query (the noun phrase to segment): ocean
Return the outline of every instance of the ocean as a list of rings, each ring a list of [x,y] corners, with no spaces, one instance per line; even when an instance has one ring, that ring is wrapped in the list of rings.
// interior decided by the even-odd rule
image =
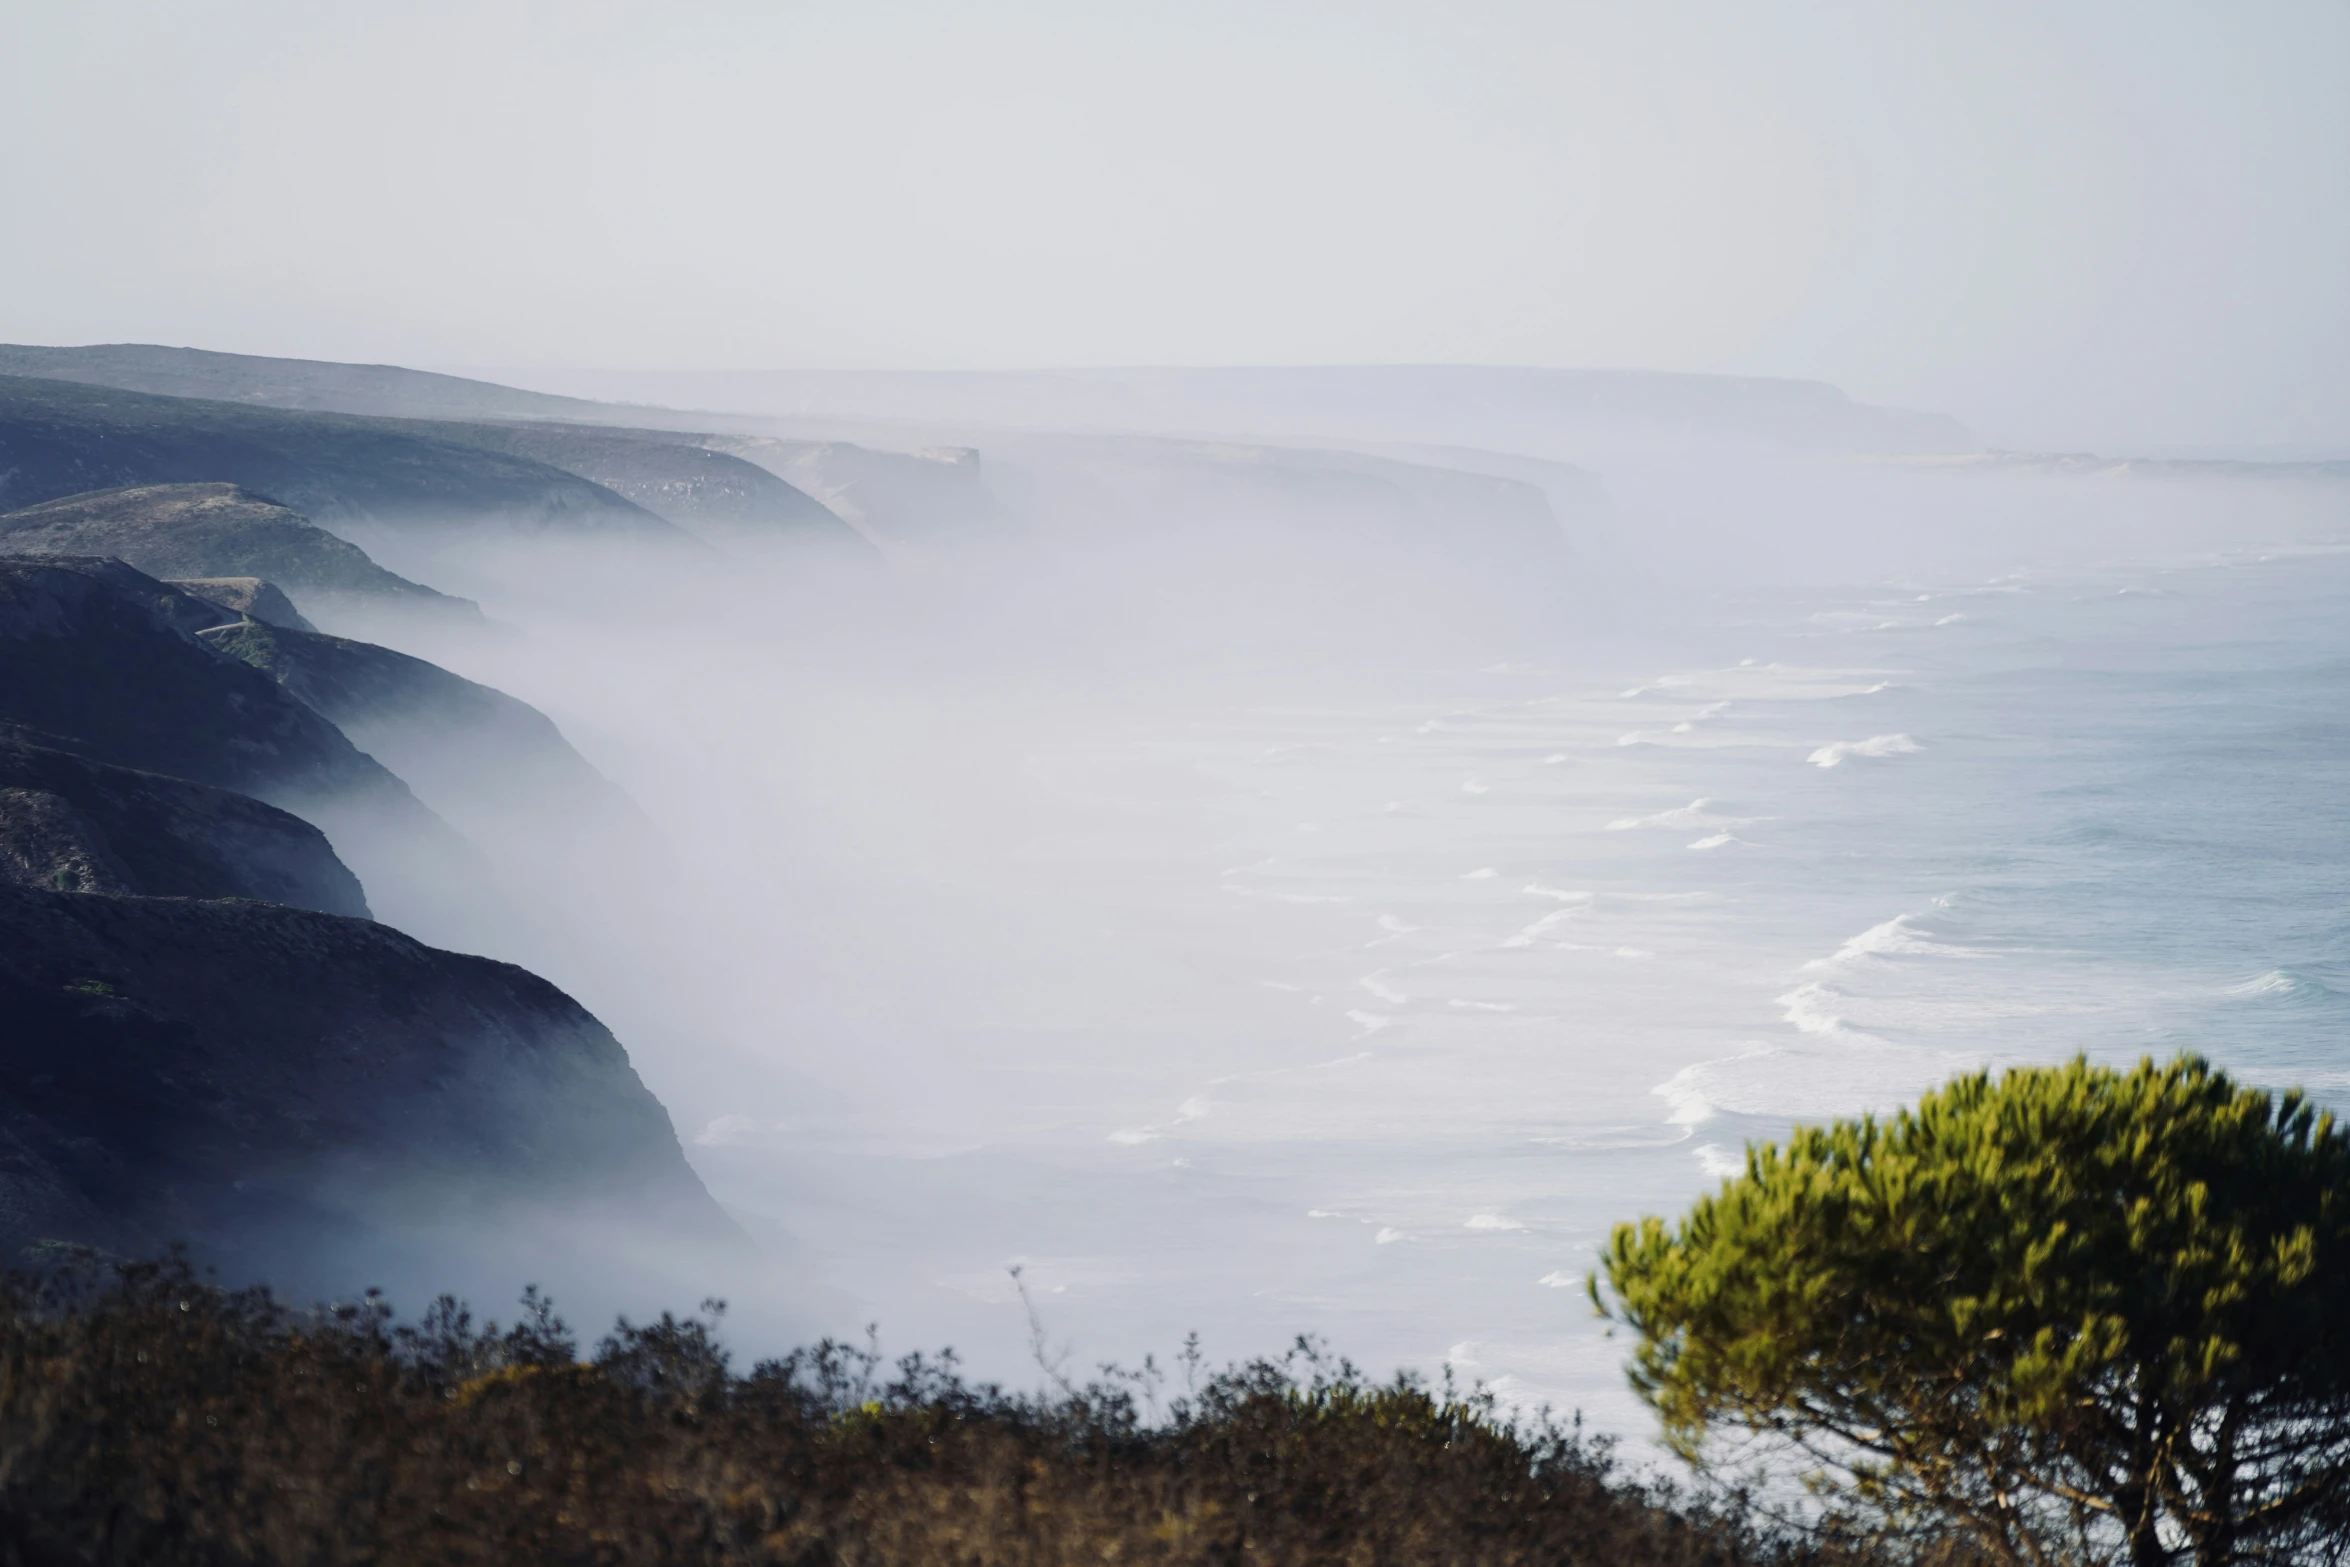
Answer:
[[[976,1372],[1019,1383],[1170,1354],[1195,1330],[1210,1360],[1284,1351],[1302,1333],[1370,1368],[1455,1376],[1639,1439],[1650,1430],[1584,1284],[1612,1224],[1680,1209],[1793,1123],[1894,1108],[1954,1073],[1983,1066],[2203,1052],[2249,1081],[2350,1099],[2350,547],[2310,545],[2033,569],[1995,578],[1723,593],[1554,661],[1401,670],[1324,683],[1107,681],[1085,688],[762,666],[672,646],[672,662],[615,661],[574,730],[670,832],[705,921],[640,1002],[577,983],[620,1027],[715,1193],[781,1257],[795,1331],[876,1329],[887,1350],[956,1346]]]

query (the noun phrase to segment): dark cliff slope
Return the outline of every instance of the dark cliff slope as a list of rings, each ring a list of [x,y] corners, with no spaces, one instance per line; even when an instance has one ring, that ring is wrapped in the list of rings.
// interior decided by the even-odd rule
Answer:
[[[408,1238],[463,1234],[526,1259],[533,1243],[574,1219],[615,1249],[634,1234],[724,1244],[740,1238],[686,1165],[670,1122],[608,1031],[558,989],[511,965],[434,950],[382,925],[272,905],[44,892],[0,884],[0,1124],[0,1237],[11,1249],[55,1239],[141,1254],[183,1240],[236,1275],[261,1275],[292,1288],[349,1288]]]
[[[223,481],[236,483],[336,527],[367,525],[691,544],[691,537],[610,490],[546,464],[424,435],[396,421],[152,395],[67,381],[0,377],[0,506],[16,509],[68,495],[128,485]]]
[[[319,715],[283,693],[272,680],[196,642],[192,632],[230,617],[206,604],[195,626],[173,608],[190,602],[162,584],[115,566],[127,583],[106,581],[107,562],[0,560],[0,720],[66,737],[83,753],[115,764],[170,774],[264,798],[364,791],[406,794],[402,785]]]
[[[42,743],[33,731],[0,731],[0,881],[51,890],[198,898],[247,898],[363,918],[369,913],[359,884],[316,827],[286,812],[232,791],[92,761]]]
[[[616,800],[618,792],[567,742],[551,720],[529,704],[424,661],[381,646],[247,620],[202,631],[198,640],[276,679],[285,690],[330,721],[368,754],[390,767],[438,809],[461,817],[469,805],[515,811],[555,811]]]
[[[419,801],[404,783],[270,677],[198,641],[197,632],[232,618],[216,606],[180,593],[119,563],[0,557],[0,721],[59,737],[61,747],[103,762],[183,778],[246,794],[293,812],[321,829],[362,881],[378,916],[444,944],[481,949],[512,930],[513,913],[477,849]]]
[[[0,515],[0,549],[12,554],[112,556],[158,578],[261,577],[300,599],[313,595],[349,595],[408,600],[478,616],[477,607],[382,569],[358,547],[316,526],[295,510],[232,483],[218,482],[136,485],[70,495]]]

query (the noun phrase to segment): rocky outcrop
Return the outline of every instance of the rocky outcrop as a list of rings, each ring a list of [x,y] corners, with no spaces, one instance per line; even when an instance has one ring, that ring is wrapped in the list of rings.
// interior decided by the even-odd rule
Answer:
[[[523,1265],[568,1223],[614,1253],[654,1244],[735,1245],[741,1239],[687,1166],[668,1118],[608,1031],[560,990],[512,965],[435,950],[380,924],[269,904],[73,894],[0,886],[0,1241],[10,1250],[57,1240],[143,1255],[181,1241],[234,1276],[261,1276],[290,1289],[348,1289],[373,1277],[403,1242],[463,1236]]]
[[[232,616],[257,620],[266,624],[309,633],[317,631],[274,584],[255,576],[169,579],[165,585],[228,612]]]
[[[255,899],[361,918],[369,915],[360,885],[317,828],[293,815],[240,794],[156,774],[106,765],[44,743],[30,730],[0,731],[0,879],[46,890],[174,897]]]
[[[217,482],[136,485],[71,495],[0,515],[0,550],[11,554],[115,557],[154,577],[166,579],[261,578],[300,601],[349,597],[386,599],[479,619],[478,607],[382,569],[358,547],[318,527],[297,511],[234,484]]]

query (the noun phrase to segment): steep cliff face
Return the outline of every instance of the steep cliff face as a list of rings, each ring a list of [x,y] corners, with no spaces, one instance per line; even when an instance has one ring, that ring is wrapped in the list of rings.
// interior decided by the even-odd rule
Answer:
[[[26,730],[0,732],[0,880],[46,890],[171,897],[256,899],[365,919],[369,912],[359,884],[317,828],[293,815],[237,793],[147,772],[106,765],[42,744]]]
[[[618,792],[573,749],[546,715],[517,699],[416,658],[377,645],[246,620],[199,632],[202,643],[262,672],[414,787],[434,807],[462,821],[469,810],[554,811],[615,800]]]
[[[979,452],[970,448],[944,447],[915,452],[886,451],[841,441],[818,441],[723,433],[676,436],[761,466],[817,499],[890,557],[915,558],[999,540],[1005,528],[993,496],[983,481]]]
[[[166,483],[231,481],[342,531],[383,529],[476,535],[606,539],[691,546],[691,537],[610,490],[550,465],[429,436],[396,421],[159,396],[73,382],[0,376],[0,507],[19,508],[92,490]]]
[[[232,1271],[302,1288],[342,1288],[402,1243],[456,1233],[527,1259],[566,1224],[591,1223],[608,1247],[739,1243],[739,1236],[688,1168],[668,1119],[610,1034],[562,991],[511,965],[434,950],[382,925],[274,905],[44,892],[0,886],[0,1133],[0,1241],[11,1249],[55,1239],[141,1254],[181,1240]]]
[[[404,796],[404,787],[316,713],[286,695],[268,678],[201,645],[192,633],[228,618],[214,606],[203,604],[193,625],[175,606],[195,607],[188,598],[136,573],[101,562],[47,562],[0,558],[0,720],[68,737],[82,753],[112,763],[186,778],[263,798],[361,793]]]
[[[113,561],[0,559],[0,1258],[49,1241],[140,1255],[182,1241],[233,1278],[262,1278],[299,1295],[447,1271],[500,1286],[633,1262],[694,1268],[744,1244],[686,1165],[670,1124],[608,1031],[560,990],[511,965],[441,950],[368,918],[368,900],[335,849],[346,848],[385,916],[425,928],[485,916],[484,934],[510,939],[517,928],[469,847],[315,709],[206,638],[228,629],[309,646],[313,694],[362,707],[400,692],[468,696],[509,722],[538,715],[414,659],[244,618]],[[283,796],[320,826],[261,801]]]
[[[318,826],[361,879],[379,916],[445,944],[479,948],[513,927],[511,908],[478,850],[417,800],[406,784],[267,675],[205,645],[196,634],[229,618],[219,607],[180,593],[117,562],[37,561],[0,557],[0,721],[58,737],[59,747],[104,762],[209,784],[276,805]]]
[[[154,577],[169,579],[257,577],[275,584],[299,601],[320,597],[381,598],[478,618],[478,607],[382,569],[358,547],[318,527],[289,507],[229,482],[136,485],[71,495],[0,515],[0,549],[12,554],[115,557]]]
[[[715,545],[737,551],[796,545],[828,546],[841,550],[864,550],[859,537],[840,517],[766,468],[721,451],[681,443],[667,432],[614,429],[575,425],[447,423],[416,426],[421,432],[544,463],[594,481]]]

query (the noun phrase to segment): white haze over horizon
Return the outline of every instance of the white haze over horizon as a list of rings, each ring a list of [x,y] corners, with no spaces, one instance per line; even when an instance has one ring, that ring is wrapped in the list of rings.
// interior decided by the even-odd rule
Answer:
[[[1859,5],[1842,0],[1620,5],[1502,0],[1078,5],[1065,0],[689,0],[429,0],[399,7],[103,0],[0,10],[0,340],[139,341],[405,364],[684,369],[1439,363],[1605,366],[1824,378],[1866,401],[1950,412],[2000,447],[2344,451],[2350,436],[2350,12],[2326,0]]]

